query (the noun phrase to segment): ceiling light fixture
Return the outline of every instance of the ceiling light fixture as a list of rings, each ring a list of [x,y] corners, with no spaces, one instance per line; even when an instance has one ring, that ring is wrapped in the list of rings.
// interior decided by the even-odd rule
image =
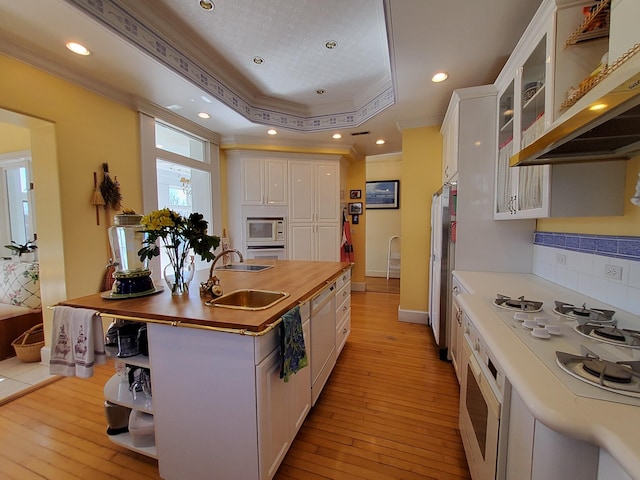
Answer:
[[[338,43],[334,40],[330,40],[325,43],[325,47],[328,49],[333,49],[337,48]]]
[[[381,139],[376,140],[376,145],[381,145],[385,144],[385,140]]]
[[[326,91],[325,89],[317,89],[316,92],[317,94],[322,95],[327,92]]]
[[[606,108],[607,106],[606,104],[602,103],[598,103],[589,107],[589,110],[594,111],[598,111]]]
[[[205,119],[209,119],[211,118],[210,114],[209,114],[205,112],[202,112],[198,113],[198,115],[199,117]]]
[[[204,102],[208,103],[212,103],[212,100],[207,97],[203,95],[200,97]]]
[[[258,65],[260,65],[264,63],[265,61],[262,57],[256,56],[254,57],[253,58],[253,62]]]
[[[332,135],[332,138],[335,139],[341,139],[342,137],[343,136],[339,133],[336,133]]]
[[[277,130],[273,129],[270,129],[266,132],[270,135],[276,135],[278,133]]]
[[[69,42],[65,44],[67,48],[74,53],[85,56],[90,55],[91,53],[86,47],[78,43],[74,42]]]
[[[213,11],[215,8],[215,4],[209,0],[200,0],[199,3],[200,7],[205,10],[208,11]]]
[[[433,76],[431,80],[435,83],[439,83],[444,81],[448,78],[448,74],[445,72],[438,72]]]

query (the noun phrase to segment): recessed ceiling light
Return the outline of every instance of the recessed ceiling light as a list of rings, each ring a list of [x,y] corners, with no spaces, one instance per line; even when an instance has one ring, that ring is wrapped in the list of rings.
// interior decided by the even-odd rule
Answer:
[[[327,92],[326,91],[325,89],[320,89],[316,90],[316,93],[320,95],[322,95]]]
[[[332,138],[335,139],[341,139],[342,137],[343,136],[339,133],[336,133],[332,135]]]
[[[256,56],[254,57],[253,58],[253,62],[258,65],[260,65],[264,63],[265,61],[262,57]]]
[[[166,106],[167,109],[172,110],[178,110],[184,108],[180,105],[176,104],[174,104]]]
[[[379,139],[375,142],[377,145],[381,145],[385,144],[385,140],[381,139]]]
[[[441,82],[447,79],[448,78],[448,74],[444,72],[438,72],[431,78],[432,82],[437,83]]]
[[[596,104],[595,104],[590,107],[589,106],[589,110],[594,111],[596,111],[604,109],[608,106],[607,105],[603,103],[598,103]]]
[[[325,47],[328,49],[333,49],[337,48],[337,41],[333,40],[330,40],[325,43]]]
[[[200,118],[207,119],[211,118],[210,114],[209,114],[205,112],[201,112],[197,114]]]
[[[273,129],[270,129],[266,132],[270,135],[276,135],[278,133],[277,130]]]
[[[215,8],[215,4],[209,0],[200,0],[199,3],[200,7],[205,10],[208,11],[213,11]]]
[[[69,42],[65,44],[67,48],[74,53],[85,56],[90,55],[91,53],[86,47],[78,43],[74,42]]]

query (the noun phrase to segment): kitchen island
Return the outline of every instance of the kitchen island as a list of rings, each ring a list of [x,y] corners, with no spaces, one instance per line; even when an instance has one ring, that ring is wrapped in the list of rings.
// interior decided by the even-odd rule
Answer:
[[[156,446],[152,456],[157,457],[161,478],[168,480],[190,479],[265,480],[272,478],[311,407],[326,382],[350,330],[350,263],[327,262],[260,261],[273,267],[259,272],[248,272],[215,270],[225,293],[240,289],[257,289],[286,292],[290,295],[268,309],[251,311],[207,306],[199,295],[198,284],[207,279],[208,272],[198,272],[188,296],[174,297],[166,290],[155,295],[125,300],[103,299],[100,294],[64,301],[61,305],[94,309],[104,315],[147,322],[153,407]],[[300,305],[306,349],[310,364],[284,382],[280,377],[280,328],[275,328],[283,314]]]
[[[457,271],[454,275],[467,293],[459,295],[456,300],[502,368],[512,388],[510,424],[508,430],[506,464],[507,479],[514,465],[518,466],[517,478],[583,478],[615,480],[640,479],[640,444],[637,440],[640,421],[640,399],[603,391],[571,377],[547,357],[570,347],[570,335],[574,335],[574,321],[561,317],[553,311],[555,299],[580,305],[585,302],[601,304],[580,294],[530,274]],[[492,304],[498,292],[514,299],[524,294],[528,300],[544,301],[543,311],[535,314],[543,316],[562,328],[562,335],[544,339],[533,338],[520,322],[513,319],[513,313],[500,309]],[[640,318],[626,312],[618,311],[615,315],[621,327],[639,329]],[[555,469],[572,464],[577,468],[587,469],[588,473],[578,475],[577,470],[560,473]],[[593,342],[586,338],[577,340],[595,350]]]

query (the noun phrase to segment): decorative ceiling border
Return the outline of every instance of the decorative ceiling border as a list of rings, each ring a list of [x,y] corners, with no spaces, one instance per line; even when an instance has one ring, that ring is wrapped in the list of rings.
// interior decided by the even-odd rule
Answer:
[[[245,99],[219,80],[213,72],[168,41],[153,29],[113,0],[65,0],[73,5],[177,74],[200,88],[248,120],[257,123],[303,132],[313,132],[355,127],[361,124],[395,103],[395,93],[392,85],[358,109],[353,111],[315,116],[306,116],[296,115],[283,111],[263,108],[252,105]]]

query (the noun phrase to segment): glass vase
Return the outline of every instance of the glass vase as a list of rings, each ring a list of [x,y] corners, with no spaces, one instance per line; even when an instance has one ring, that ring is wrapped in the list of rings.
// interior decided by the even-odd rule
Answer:
[[[195,266],[191,258],[185,258],[180,262],[181,266],[174,265],[173,263],[169,263],[163,270],[164,278],[167,285],[170,290],[172,295],[178,296],[188,294],[189,290],[189,285],[194,276]]]

